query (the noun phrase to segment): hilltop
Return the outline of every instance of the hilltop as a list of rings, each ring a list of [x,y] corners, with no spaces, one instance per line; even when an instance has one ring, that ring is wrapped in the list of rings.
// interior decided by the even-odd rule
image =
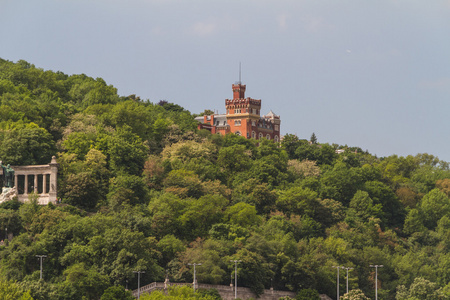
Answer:
[[[239,284],[259,293],[266,287],[303,293],[314,291],[336,297],[336,266],[349,266],[349,289],[361,289],[369,298],[374,296],[374,270],[370,265],[385,265],[378,271],[379,299],[409,299],[414,296],[424,300],[424,294],[416,294],[419,286],[432,299],[450,298],[449,272],[450,182],[449,164],[428,153],[404,157],[393,156],[379,158],[357,147],[318,142],[314,134],[311,142],[291,134],[285,135],[281,144],[266,139],[254,140],[231,134],[222,136],[198,129],[193,114],[178,105],[164,101],[153,103],[135,96],[119,96],[116,89],[100,78],[42,70],[25,61],[15,63],[0,59],[0,157],[3,162],[18,165],[48,163],[54,154],[59,164],[58,195],[63,203],[40,206],[32,201],[22,204],[13,200],[0,205],[0,235],[4,241],[7,233],[14,236],[0,248],[0,287],[29,299],[97,299],[119,287],[137,288],[137,279],[133,271],[142,270],[141,285],[169,277],[172,282],[192,282],[192,271],[187,263],[203,263],[197,269],[197,282],[228,285],[235,266],[229,260],[238,260]],[[45,255],[43,281],[40,281],[39,262],[35,255]],[[341,295],[345,289],[345,279],[341,277]]]

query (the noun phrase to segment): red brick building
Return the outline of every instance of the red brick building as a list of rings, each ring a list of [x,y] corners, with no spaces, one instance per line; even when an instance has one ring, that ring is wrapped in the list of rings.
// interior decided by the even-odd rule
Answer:
[[[230,133],[234,133],[249,138],[259,139],[266,138],[277,142],[280,141],[280,117],[271,111],[262,117],[260,113],[261,109],[261,100],[254,99],[249,97],[245,98],[246,85],[242,85],[240,81],[232,85],[233,95],[233,99],[225,99],[226,114],[219,114],[207,115],[195,118],[199,123],[198,128],[210,130],[213,133],[219,133],[223,135]]]

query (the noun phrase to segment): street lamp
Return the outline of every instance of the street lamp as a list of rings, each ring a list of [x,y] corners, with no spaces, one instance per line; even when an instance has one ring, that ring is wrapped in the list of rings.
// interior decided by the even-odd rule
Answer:
[[[346,276],[347,274],[346,279],[346,293],[350,292],[349,291],[348,286],[348,274],[349,270],[351,270],[354,268],[346,267],[345,268],[347,273]]]
[[[140,275],[141,273],[145,273],[145,271],[133,271],[133,273],[137,273],[138,275],[138,299],[140,299]]]
[[[197,280],[196,279],[196,266],[199,266],[203,264],[199,263],[192,263],[194,264],[188,263],[188,265],[193,265],[194,267],[194,271],[193,286],[194,292],[195,294]]]
[[[339,300],[339,269],[343,269],[346,267],[340,266],[332,266],[332,267],[337,269],[337,300]]]
[[[385,267],[382,265],[371,265],[369,266],[375,268],[376,272],[375,281],[375,300],[377,300],[377,290],[378,286],[377,279],[377,271],[378,267]]]
[[[234,262],[235,264],[235,288],[234,286],[235,290],[235,299],[237,299],[237,263],[239,262],[243,262],[240,260],[230,260],[230,262]]]
[[[43,274],[43,258],[45,258],[48,256],[44,255],[34,255],[40,259],[40,280],[42,280]]]

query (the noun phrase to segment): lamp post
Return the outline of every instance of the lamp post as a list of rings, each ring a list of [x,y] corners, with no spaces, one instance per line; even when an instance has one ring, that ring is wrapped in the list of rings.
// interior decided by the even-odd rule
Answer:
[[[376,272],[375,281],[375,300],[377,300],[377,289],[378,285],[377,280],[377,271],[378,267],[383,267],[383,265],[371,265],[369,266],[375,268]]]
[[[188,263],[188,265],[193,265],[194,267],[194,271],[193,286],[194,292],[195,294],[196,286],[196,282],[197,284],[196,277],[196,266],[203,265],[200,263],[192,263],[194,264]]]
[[[40,259],[40,280],[42,280],[43,276],[43,258],[45,258],[48,256],[44,255],[34,255]]]
[[[348,274],[349,270],[351,270],[354,268],[346,267],[345,268],[347,273],[346,276],[346,293],[350,292],[349,291],[348,286]]]
[[[240,260],[230,260],[230,262],[234,262],[235,264],[235,288],[234,286],[235,292],[235,299],[237,299],[237,263],[239,262],[243,262]]]
[[[346,267],[340,266],[332,266],[332,267],[337,269],[337,300],[339,300],[339,269],[343,269]]]
[[[137,273],[138,275],[138,299],[140,299],[140,275],[141,273],[145,273],[145,271],[133,271],[133,273]]]

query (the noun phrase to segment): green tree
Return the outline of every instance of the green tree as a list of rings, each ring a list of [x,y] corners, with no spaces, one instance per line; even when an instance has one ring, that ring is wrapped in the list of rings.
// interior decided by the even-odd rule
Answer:
[[[10,281],[6,281],[2,279],[1,281],[0,279],[0,294],[2,299],[7,299],[28,300],[33,300],[33,299],[30,295],[29,291],[24,291],[16,282]]]
[[[405,233],[410,234],[412,234],[416,232],[422,232],[426,230],[426,228],[423,223],[424,219],[421,213],[416,209],[411,209],[405,219],[404,228]]]
[[[135,299],[130,291],[126,291],[123,287],[124,286],[112,286],[108,288],[107,288],[104,292],[100,299],[101,300],[131,300]]]
[[[108,201],[111,208],[116,211],[122,209],[126,206],[130,205],[143,204],[147,204],[149,200],[148,189],[142,177],[137,176],[135,175],[121,174],[116,177],[110,180],[109,192],[107,196]]]
[[[310,138],[311,145],[312,144],[317,144],[317,138],[314,132],[313,132]]]
[[[262,294],[265,284],[269,283],[274,274],[270,267],[269,263],[264,259],[264,257],[257,253],[247,249],[241,249],[231,258],[232,260],[236,259],[241,261],[238,265],[238,279],[241,284],[248,287],[257,295]],[[234,271],[234,264],[230,265],[230,269]]]
[[[204,193],[200,178],[199,179],[198,175],[191,171],[187,171],[183,169],[178,170],[174,170],[169,173],[163,182],[166,192],[170,192],[183,198],[189,197],[200,198]]]
[[[180,218],[185,237],[189,237],[190,239],[194,239],[197,237],[201,237],[206,236],[212,225],[220,221],[223,217],[225,208],[229,201],[220,195],[206,195],[197,199],[193,199],[188,207]]]
[[[406,214],[400,201],[395,194],[391,188],[385,184],[379,181],[366,181],[363,188],[369,195],[372,200],[374,205],[380,204],[386,221],[389,225],[394,227],[398,227],[402,225]]]
[[[118,129],[111,137],[107,139],[107,145],[108,149],[107,151],[110,162],[110,169],[114,172],[123,172],[135,175],[140,175],[143,169],[145,160],[147,156],[147,150],[139,136],[131,132],[131,128],[126,125]]]
[[[66,279],[63,283],[64,289],[66,293],[70,295],[71,299],[82,299],[82,296],[86,297],[89,299],[99,299],[109,284],[107,276],[101,274],[92,268],[88,268],[84,263],[79,263],[73,265],[65,270],[64,273]]]
[[[56,154],[56,147],[51,135],[44,129],[33,123],[26,124],[20,123],[16,123],[5,129],[0,130],[0,156],[4,163],[8,163],[14,165],[24,165],[47,164],[51,161],[52,156]]]
[[[340,300],[369,300],[371,299],[366,296],[365,296],[363,292],[359,289],[356,289],[352,290],[340,297]]]
[[[173,193],[161,193],[160,195],[153,197],[150,201],[148,208],[151,215],[151,222],[153,231],[156,237],[160,239],[167,235],[171,234],[176,236],[182,238],[181,232],[183,232],[181,224],[180,217],[188,206],[188,203]]]
[[[446,215],[450,213],[450,201],[449,197],[438,189],[433,189],[423,197],[420,207],[421,212],[424,219],[424,225],[430,229],[434,229],[439,219]]]
[[[244,171],[251,167],[252,162],[251,157],[252,153],[243,145],[233,145],[228,147],[224,147],[219,150],[217,162],[220,167],[226,172],[229,178],[233,173],[233,175],[238,172]]]
[[[414,279],[414,282],[410,285],[409,289],[402,285],[397,288],[396,300],[413,300],[417,299],[424,300],[430,300],[449,299],[443,293],[441,288],[438,287],[436,283],[430,281],[420,277]]]
[[[343,203],[344,205],[348,205],[348,204],[358,189],[361,189],[364,180],[361,176],[358,168],[354,168],[350,167],[342,161],[338,161],[332,169],[328,169],[323,174],[320,181],[321,183],[321,198],[327,198],[336,200]]]
[[[277,208],[288,216],[291,214],[306,215],[313,218],[316,216],[316,212],[321,207],[320,203],[317,199],[318,195],[316,192],[309,189],[308,188],[304,189],[300,187],[294,187],[281,192],[280,190],[276,204]]]
[[[317,290],[313,289],[301,289],[297,294],[295,299],[298,300],[319,300],[320,298],[320,296]]]
[[[361,221],[366,222],[372,217],[376,218],[380,218],[383,216],[382,212],[382,208],[381,204],[374,205],[372,200],[367,192],[363,191],[357,191],[354,196],[350,202],[348,212],[347,214],[349,218],[355,217],[360,219]]]
[[[195,293],[192,288],[185,286],[180,287],[171,287],[166,295],[163,291],[155,291],[150,294],[145,294],[141,295],[141,300],[176,300],[181,299],[192,300],[196,299],[203,300],[214,300],[218,299],[214,296],[205,294]]]
[[[260,224],[262,220],[260,216],[258,216],[255,207],[251,205],[246,203],[241,202],[227,208],[224,213],[224,221],[228,222],[231,224],[238,225],[244,227],[246,227]]]

